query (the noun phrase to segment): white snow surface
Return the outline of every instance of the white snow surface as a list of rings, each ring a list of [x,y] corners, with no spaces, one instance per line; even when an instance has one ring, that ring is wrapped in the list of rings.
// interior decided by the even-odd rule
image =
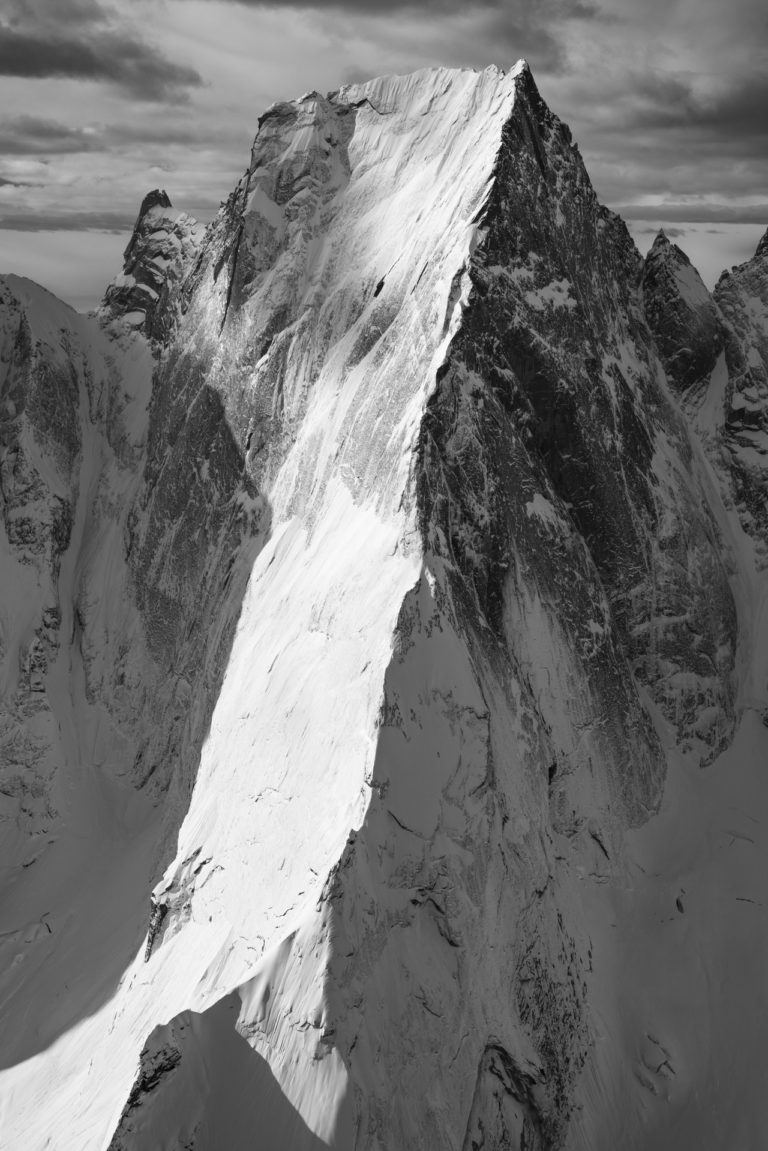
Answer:
[[[693,311],[703,307],[711,306],[711,297],[696,269],[689,263],[685,264],[680,261],[675,262],[675,277],[678,287],[681,296]]]

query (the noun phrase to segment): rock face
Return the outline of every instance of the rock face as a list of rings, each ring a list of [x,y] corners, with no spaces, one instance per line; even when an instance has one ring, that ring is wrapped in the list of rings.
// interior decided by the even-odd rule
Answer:
[[[658,234],[645,260],[642,278],[643,299],[649,326],[656,335],[659,352],[669,380],[679,393],[687,392],[709,378],[725,343],[724,327],[716,305],[697,272],[683,251],[669,240],[662,229]]]
[[[186,278],[197,256],[204,229],[186,213],[174,211],[165,191],[155,190],[147,195],[142,203],[132,236],[124,254],[124,270],[107,289],[101,311],[102,316],[122,316],[127,318],[130,326],[141,331],[154,341],[167,342],[174,327],[174,307],[181,282]]]
[[[743,729],[745,600],[733,593],[755,576],[728,514],[731,492],[748,505],[738,396],[760,395],[755,358],[765,353],[759,254],[709,296],[679,249],[659,238],[644,265],[620,219],[599,205],[568,129],[545,107],[525,63],[507,71],[423,71],[272,106],[261,118],[246,173],[205,231],[154,191],[145,199],[119,276],[97,317],[80,318],[26,282],[2,282],[2,572],[9,572],[3,629],[3,813],[10,828],[3,992],[13,997],[2,1061],[11,1146],[246,1149],[255,1138],[296,1151],[437,1147],[471,1150],[658,1147],[673,1077],[675,1115],[707,1084],[683,1021],[659,1016],[650,980],[627,984],[623,939],[642,921],[650,965],[682,962],[660,931],[676,872],[654,839],[670,770],[695,781]]]
[[[768,306],[768,232],[762,239],[753,258],[722,276],[715,288],[714,297],[730,329],[725,354],[728,377],[725,399],[727,413],[725,430],[727,449],[730,455],[735,494],[742,522],[747,530],[761,541],[763,558],[767,556],[768,538],[768,324],[765,317]]]
[[[670,381],[680,392],[688,412],[711,447],[714,461],[730,490],[743,528],[754,540],[763,565],[768,551],[768,329],[765,318],[768,307],[768,235],[763,237],[752,259],[722,275],[711,296],[683,253],[660,232],[646,259],[643,274],[643,298],[645,313]]]
[[[58,775],[62,759],[79,759],[83,714],[76,716],[75,694],[85,712],[89,711],[88,688],[79,693],[79,675],[88,662],[85,622],[91,615],[84,554],[111,550],[117,551],[110,563],[115,582],[120,581],[121,534],[139,478],[142,410],[146,409],[151,358],[144,346],[131,348],[125,356],[88,321],[30,282],[8,276],[2,283],[2,443],[0,449],[3,597],[2,658],[3,662],[2,747],[4,846],[12,860],[27,854],[14,839],[10,828],[22,829],[35,843],[54,833],[63,784]],[[112,771],[127,770],[125,742],[105,712],[103,742],[111,745]],[[105,599],[99,590],[95,611],[98,615]]]

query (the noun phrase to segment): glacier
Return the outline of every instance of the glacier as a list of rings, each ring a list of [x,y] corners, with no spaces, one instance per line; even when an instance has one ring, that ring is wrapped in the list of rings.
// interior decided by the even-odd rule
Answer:
[[[662,232],[643,261],[622,220],[599,203],[570,132],[545,104],[524,61],[507,70],[429,69],[275,104],[261,116],[246,172],[206,228],[154,190],[143,201],[123,266],[95,315],[81,316],[27,279],[0,277],[0,817],[2,821],[0,1143],[13,1151],[200,1151],[445,1148],[467,1151],[761,1147],[765,1127],[766,951],[768,756],[768,237],[710,293],[684,254]]]

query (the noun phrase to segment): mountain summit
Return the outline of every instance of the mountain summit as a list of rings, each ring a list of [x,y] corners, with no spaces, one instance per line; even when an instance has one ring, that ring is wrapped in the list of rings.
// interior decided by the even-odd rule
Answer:
[[[145,198],[119,274],[95,317],[81,317],[26,280],[0,280],[1,652],[0,815],[4,821],[2,1135],[9,1149],[377,1151],[404,1148],[636,1151],[695,1144],[725,1151],[768,1120],[762,1087],[764,929],[755,910],[768,895],[764,709],[768,708],[763,444],[768,300],[759,255],[708,293],[682,252],[661,236],[643,262],[621,220],[598,202],[568,128],[545,106],[526,63],[508,70],[423,70],[272,105],[260,118],[247,170],[206,229],[156,191]]]

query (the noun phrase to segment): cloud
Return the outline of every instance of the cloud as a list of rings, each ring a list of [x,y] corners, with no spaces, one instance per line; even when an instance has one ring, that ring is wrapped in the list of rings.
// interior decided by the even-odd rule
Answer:
[[[656,236],[659,231],[658,223],[647,226],[637,225],[632,228],[633,235],[647,236],[646,235]],[[668,238],[677,238],[686,235],[687,229],[668,225],[663,229]]]
[[[250,10],[255,16],[291,11],[302,21],[320,19],[321,43],[338,51],[338,78],[347,81],[350,76],[368,78],[393,68],[403,73],[432,64],[450,66],[485,66],[490,63],[512,64],[523,55],[538,69],[553,70],[565,67],[567,32],[573,24],[609,21],[613,18],[589,0],[498,0],[209,0],[202,5],[222,10],[222,19],[226,19],[226,9]],[[349,57],[356,47],[365,51],[366,47],[379,48],[387,58],[371,64]],[[175,0],[172,7],[182,9],[184,0]]]
[[[27,212],[11,212],[0,215],[0,230],[7,230],[31,232],[50,231],[99,231],[120,233],[132,230],[135,222],[135,214],[107,211],[76,211],[53,213],[41,211],[33,213]]]
[[[95,126],[94,133],[107,145],[137,144],[150,146],[159,145],[193,146],[200,153],[213,146],[219,148],[230,140],[242,144],[243,133],[239,126],[221,122],[205,124],[198,122],[193,126],[164,118],[155,122],[116,123]]]
[[[356,15],[385,14],[394,10],[411,10],[415,14],[423,12],[461,13],[468,10],[476,13],[490,9],[507,12],[515,23],[532,23],[537,18],[542,23],[547,19],[582,19],[589,20],[606,16],[601,9],[586,0],[540,0],[535,4],[528,0],[522,0],[514,6],[515,10],[513,15],[507,0],[472,0],[471,4],[464,0],[226,0],[226,2],[257,9],[277,9],[282,8],[348,11]]]
[[[690,132],[700,139],[708,137],[731,150],[736,141],[743,140],[752,148],[759,142],[768,140],[768,117],[764,114],[768,100],[768,76],[761,68],[752,73],[741,73],[719,80],[717,87],[703,86],[698,78],[671,74],[646,74],[627,78],[628,98],[620,115],[625,128],[650,129],[666,133]]]
[[[228,0],[228,2],[256,9],[296,8],[326,10],[347,10],[359,16],[385,13],[395,9],[401,10],[412,9],[415,13],[425,11],[450,13],[463,11],[467,6],[463,0]],[[504,0],[476,0],[472,6],[476,10],[501,8]]]
[[[614,209],[627,221],[676,221],[694,223],[720,223],[743,224],[748,223],[766,226],[768,222],[768,201],[761,204],[742,205],[725,203],[699,202],[672,202],[667,201],[657,204],[629,204],[619,205]]]
[[[99,145],[98,139],[93,135],[81,129],[72,128],[58,122],[32,116],[24,116],[9,120],[0,120],[0,155],[68,154],[95,150]]]
[[[137,147],[140,152],[151,153],[153,149],[163,149],[167,151],[169,147],[192,147],[200,154],[211,148],[218,148],[229,138],[227,131],[212,125],[193,127],[165,117],[155,122],[92,124],[82,128],[77,128],[55,121],[35,116],[28,115],[9,119],[0,119],[0,156],[60,156]],[[239,141],[243,133],[234,131],[233,139]]]
[[[13,26],[32,22],[37,25],[52,24],[67,27],[104,24],[110,20],[110,13],[99,0],[57,0],[53,6],[49,0],[5,0],[5,5],[7,22]]]
[[[142,40],[116,13],[93,0],[58,0],[54,6],[47,0],[11,0],[9,16],[0,25],[0,76],[29,79],[56,78],[110,83],[139,101],[181,102],[187,99],[189,90],[203,85],[202,78],[195,69],[172,61],[156,48]]]
[[[105,32],[94,35],[87,41],[61,36],[47,36],[15,30],[8,26],[0,26],[0,75],[23,78],[69,78],[94,81],[106,81],[116,85],[138,100],[175,102],[185,99],[189,88],[200,86],[203,80],[194,69],[173,63],[149,46],[123,33]]]

